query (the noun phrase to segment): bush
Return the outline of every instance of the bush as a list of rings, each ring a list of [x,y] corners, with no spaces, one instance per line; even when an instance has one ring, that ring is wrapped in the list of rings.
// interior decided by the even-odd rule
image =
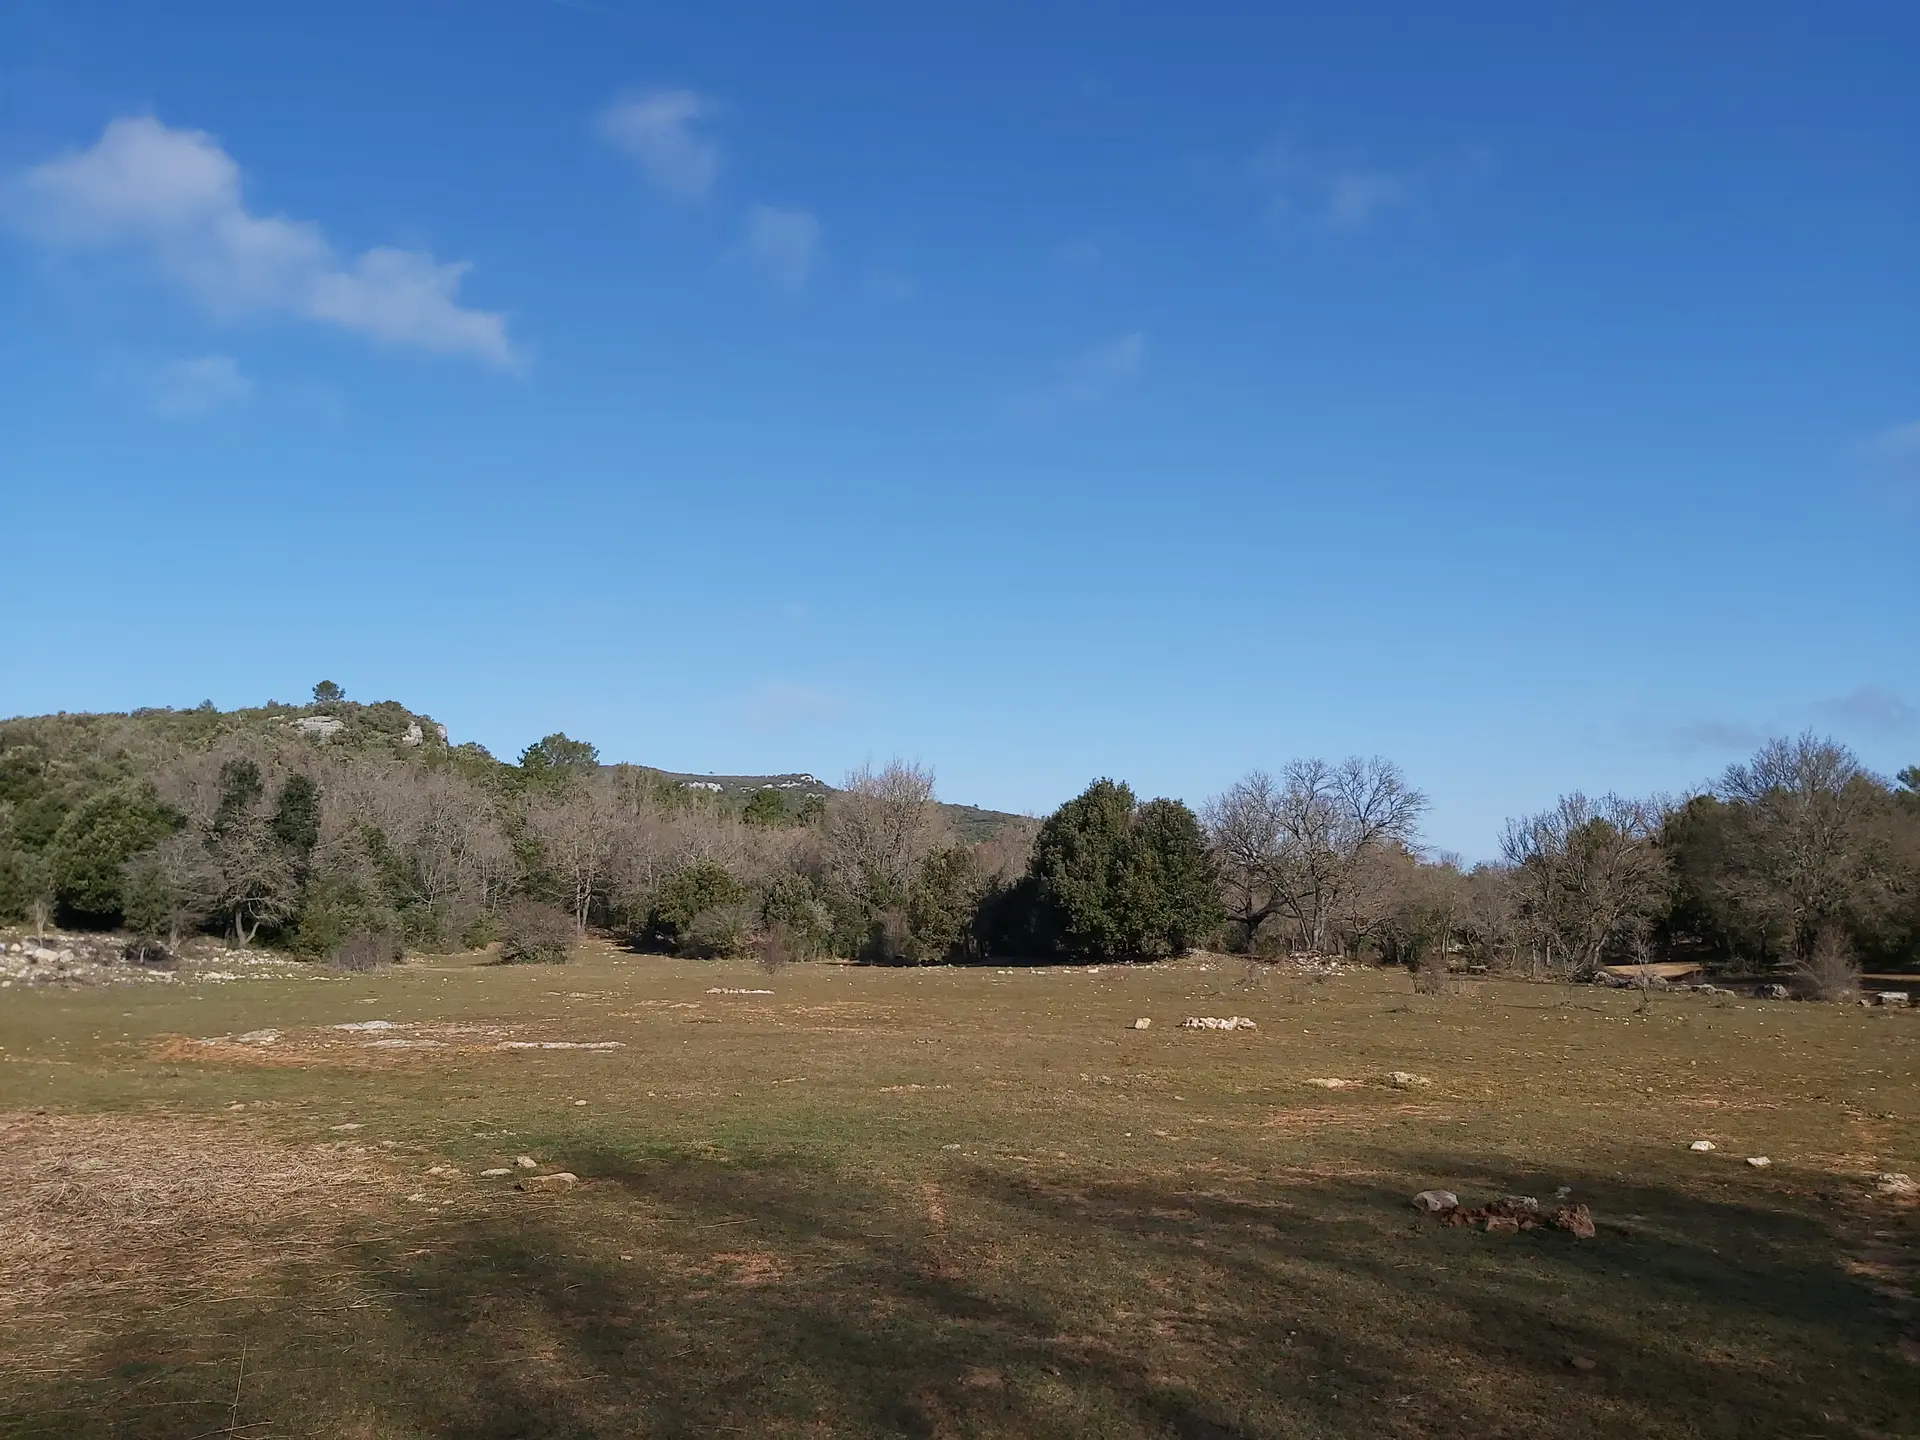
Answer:
[[[745,954],[752,948],[758,914],[757,908],[743,901],[710,907],[699,912],[687,926],[680,939],[680,953],[696,958],[709,959],[736,958]]]
[[[522,901],[513,905],[501,916],[499,927],[501,937],[499,959],[501,963],[564,963],[570,956],[576,935],[571,917],[556,907],[534,901]]]
[[[165,944],[153,938],[136,938],[123,945],[121,956],[123,962],[132,965],[171,968],[175,963],[175,959]]]
[[[1850,999],[1857,993],[1860,973],[1853,950],[1845,934],[1837,927],[1828,927],[1819,934],[1809,955],[1795,966],[1798,989],[1805,998],[1824,1001],[1842,1001]]]
[[[684,866],[671,874],[657,892],[647,918],[644,938],[652,943],[681,951],[689,941],[696,918],[710,910],[741,905],[749,898],[746,890],[724,867],[712,862],[703,861]]]
[[[350,972],[369,972],[397,962],[402,954],[400,943],[389,934],[371,931],[361,931],[350,936],[332,949],[327,956],[327,964],[334,969]]]
[[[1036,938],[1069,959],[1154,958],[1180,954],[1208,935],[1220,922],[1217,876],[1196,816],[1182,802],[1159,799],[1137,806],[1128,786],[1102,778],[1050,816],[1037,837],[1030,866]]]
[[[769,885],[763,897],[760,916],[762,928],[769,937],[777,937],[785,960],[813,959],[830,952],[834,916],[805,876],[788,870],[776,876]]]

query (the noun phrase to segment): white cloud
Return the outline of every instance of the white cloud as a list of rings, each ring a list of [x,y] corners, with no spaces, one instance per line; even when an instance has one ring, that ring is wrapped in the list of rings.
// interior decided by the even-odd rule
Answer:
[[[203,357],[170,361],[159,368],[152,378],[151,398],[154,410],[165,418],[198,418],[248,397],[253,389],[252,382],[243,374],[232,356],[209,355]]]
[[[597,125],[603,139],[632,158],[653,185],[672,196],[691,201],[705,200],[716,180],[722,156],[716,142],[698,133],[694,126],[712,113],[710,103],[693,91],[682,89],[657,89],[619,98],[602,111]]]
[[[387,342],[447,354],[467,354],[510,369],[519,363],[501,315],[462,307],[455,296],[468,264],[439,262],[425,252],[376,247],[343,264],[315,223],[257,215],[245,208],[238,164],[205,132],[171,128],[148,116],[111,121],[93,147],[38,165],[7,186],[5,213],[18,229],[52,247],[123,247],[146,252],[164,274],[222,317],[266,310],[335,325]]]
[[[1866,445],[1869,453],[1880,458],[1897,462],[1920,463],[1920,420],[1891,427],[1871,437]]]
[[[1412,204],[1416,188],[1408,178],[1382,170],[1343,163],[1307,151],[1291,139],[1282,138],[1256,156],[1250,168],[1254,180],[1266,190],[1268,216],[1275,221],[1337,231],[1353,231],[1366,228],[1389,211]]]
[[[821,226],[817,218],[807,211],[756,204],[748,212],[739,253],[762,269],[783,290],[796,293],[805,288],[821,261]]]
[[[1148,347],[1146,334],[1135,331],[1084,348],[1059,365],[1051,379],[1009,396],[1006,409],[1015,414],[1039,416],[1096,408],[1137,383],[1145,367]]]
[[[1325,223],[1333,229],[1348,230],[1363,228],[1384,211],[1405,201],[1408,192],[1405,182],[1393,176],[1376,172],[1354,171],[1335,175],[1329,183],[1324,212]]]

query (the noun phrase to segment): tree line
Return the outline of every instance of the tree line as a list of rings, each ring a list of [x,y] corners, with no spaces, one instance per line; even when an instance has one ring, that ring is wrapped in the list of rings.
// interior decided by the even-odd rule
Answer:
[[[1195,810],[1103,778],[1042,821],[1013,818],[991,839],[965,841],[946,823],[929,770],[903,761],[855,770],[829,798],[799,802],[766,788],[742,799],[687,785],[646,767],[602,764],[590,743],[551,734],[505,764],[475,745],[448,746],[430,721],[390,702],[360,706],[324,684],[311,705],[24,719],[0,723],[0,919],[121,928],[169,945],[202,931],[318,956],[506,942],[510,955],[557,954],[567,935],[599,930],[638,947],[698,956],[758,955],[772,963],[832,955],[891,964],[999,958],[1154,959],[1202,946],[1266,957],[1301,953],[1372,958],[1432,975],[1463,964],[1578,979],[1612,963],[1679,958],[1719,971],[1792,972],[1817,993],[1841,993],[1858,967],[1920,964],[1920,768],[1876,777],[1842,746],[1813,735],[1773,741],[1695,795],[1650,799],[1572,794],[1503,828],[1500,860],[1473,866],[1422,850],[1419,827],[1428,802],[1391,761],[1306,759],[1245,777]]]

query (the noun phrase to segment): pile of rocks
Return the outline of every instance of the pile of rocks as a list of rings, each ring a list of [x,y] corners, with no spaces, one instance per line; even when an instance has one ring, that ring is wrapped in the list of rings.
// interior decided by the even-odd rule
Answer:
[[[1221,1030],[1228,1031],[1242,1029],[1252,1030],[1257,1028],[1256,1022],[1249,1018],[1235,1015],[1228,1017],[1188,1017],[1182,1021],[1179,1028],[1194,1030]]]
[[[1450,1226],[1475,1226],[1489,1233],[1514,1233],[1542,1228],[1558,1229],[1581,1239],[1592,1239],[1597,1230],[1588,1206],[1582,1204],[1562,1204],[1550,1211],[1545,1210],[1535,1198],[1524,1196],[1503,1196],[1476,1207],[1463,1207],[1453,1192],[1441,1190],[1422,1191],[1412,1199],[1415,1207]]]

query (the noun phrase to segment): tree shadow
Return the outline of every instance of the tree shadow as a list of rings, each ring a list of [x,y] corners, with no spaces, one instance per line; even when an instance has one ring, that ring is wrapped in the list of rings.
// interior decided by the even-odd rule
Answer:
[[[954,1163],[915,1181],[837,1173],[801,1155],[646,1159],[609,1149],[570,1158],[585,1184],[572,1194],[523,1194],[438,1231],[357,1243],[346,1292],[318,1270],[291,1271],[284,1289],[185,1343],[162,1309],[126,1315],[95,1348],[94,1381],[49,1383],[8,1403],[0,1434],[137,1437],[205,1434],[522,1437],[771,1435],[1270,1436],[1894,1434],[1913,1422],[1914,1374],[1893,1355],[1894,1304],[1840,1269],[1831,1213],[1704,1200],[1669,1187],[1563,1174],[1603,1221],[1596,1239],[1442,1229],[1412,1214],[1401,1189],[1367,1177],[1247,1184],[1021,1176]],[[1539,1193],[1539,1176],[1473,1175],[1474,1191]],[[242,1345],[254,1366],[228,1399]],[[1431,1174],[1459,1173],[1459,1162],[1432,1159]]]

